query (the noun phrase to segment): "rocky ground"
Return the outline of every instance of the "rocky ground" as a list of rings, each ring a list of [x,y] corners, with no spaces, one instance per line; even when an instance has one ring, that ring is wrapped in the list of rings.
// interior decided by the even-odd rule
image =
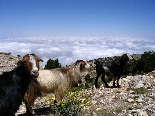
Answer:
[[[17,67],[17,62],[22,58],[20,56],[16,56],[11,54],[12,53],[8,53],[0,52],[0,74],[2,74],[4,72],[10,71],[14,69],[15,67],[16,65]]]
[[[121,78],[119,82],[121,86],[120,88],[112,88],[112,83],[109,83],[110,88],[105,88],[102,83],[100,85],[101,80],[99,80],[100,87],[97,90],[94,86],[94,82],[93,80],[91,84],[92,86],[90,88],[86,89],[82,89],[82,92],[87,93],[85,94],[89,96],[89,100],[88,102],[89,106],[84,106],[80,113],[77,115],[82,116],[155,116],[155,71],[150,72],[150,73],[143,75],[128,76],[125,78]],[[16,64],[21,57],[17,56],[15,56],[9,53],[5,53],[1,52],[0,55],[0,74],[1,74],[5,71],[9,71],[13,69],[16,65]],[[52,98],[53,98],[53,94],[50,94],[37,99],[33,108],[35,111],[39,116],[50,115],[52,116],[52,114],[47,114],[48,104],[44,104],[47,99]],[[26,110],[25,108],[25,104],[23,102],[20,107],[15,116],[24,114]],[[91,78],[92,78],[96,76],[95,70],[90,71]],[[96,66],[92,64],[92,70]],[[42,104],[44,105],[39,105]]]

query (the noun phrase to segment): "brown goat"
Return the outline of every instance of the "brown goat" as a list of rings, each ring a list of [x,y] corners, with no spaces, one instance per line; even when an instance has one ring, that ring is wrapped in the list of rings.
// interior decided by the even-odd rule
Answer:
[[[78,60],[78,61],[69,67],[53,69],[51,70],[43,70],[39,71],[39,76],[37,80],[39,81],[37,82],[31,82],[31,83],[27,92],[24,98],[26,102],[27,112],[28,113],[32,114],[34,113],[31,107],[34,103],[35,99],[40,96],[41,96],[41,92],[48,94],[49,93],[54,93],[55,95],[55,102],[59,102],[59,100],[61,100],[66,92],[66,90],[70,90],[81,81],[81,76],[80,78],[81,73],[86,72],[88,72],[90,68],[90,66],[87,62],[87,61],[82,60]]]

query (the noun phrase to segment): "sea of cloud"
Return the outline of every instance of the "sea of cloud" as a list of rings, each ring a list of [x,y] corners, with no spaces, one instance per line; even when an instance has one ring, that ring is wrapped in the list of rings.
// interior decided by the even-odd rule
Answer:
[[[146,51],[154,51],[155,49],[155,44],[154,40],[150,40],[145,38],[120,38],[108,37],[110,38],[102,37],[28,37],[24,38],[16,38],[0,39],[0,52],[9,52],[14,55],[19,55],[23,56],[28,53],[34,53],[38,56],[44,60],[45,61],[39,65],[45,66],[46,63],[49,58],[53,59],[57,59],[58,57],[59,62],[64,66],[69,65],[77,60],[82,59],[92,60],[94,59],[113,56],[120,56],[125,53],[134,54],[140,54],[145,52]]]

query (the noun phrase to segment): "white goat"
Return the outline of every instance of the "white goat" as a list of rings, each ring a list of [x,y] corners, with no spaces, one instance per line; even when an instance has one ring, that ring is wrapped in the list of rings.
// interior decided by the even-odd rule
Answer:
[[[90,68],[90,66],[87,62],[86,60],[79,60],[69,67],[61,68],[60,68],[49,70],[40,70],[39,72],[38,83],[40,87],[41,92],[44,93],[54,93],[55,95],[55,102],[59,102],[59,100],[61,100],[66,92],[66,90],[70,90],[76,85],[80,82],[82,82],[81,79],[81,74],[88,72]],[[27,110],[29,110],[30,113],[32,113],[32,107],[31,109],[32,102],[32,100],[34,104],[34,100],[39,96],[32,91],[32,92],[30,91],[36,89],[35,88],[35,84],[33,84],[29,87],[28,92],[29,90],[29,94],[26,94],[24,98],[26,102]]]

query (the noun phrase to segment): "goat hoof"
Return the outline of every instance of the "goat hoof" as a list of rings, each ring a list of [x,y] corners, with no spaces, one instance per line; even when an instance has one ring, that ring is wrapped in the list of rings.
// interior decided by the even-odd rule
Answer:
[[[117,88],[114,84],[113,87],[113,88]]]
[[[117,88],[120,88],[120,85],[117,85]]]
[[[100,86],[95,86],[96,89],[100,88],[98,87]]]
[[[107,84],[103,87],[108,88],[109,88],[109,86]]]
[[[95,86],[96,89],[99,88],[99,87],[96,83]]]
[[[38,116],[36,114],[32,114],[29,116]]]
[[[34,113],[26,112],[25,116],[38,116]]]

